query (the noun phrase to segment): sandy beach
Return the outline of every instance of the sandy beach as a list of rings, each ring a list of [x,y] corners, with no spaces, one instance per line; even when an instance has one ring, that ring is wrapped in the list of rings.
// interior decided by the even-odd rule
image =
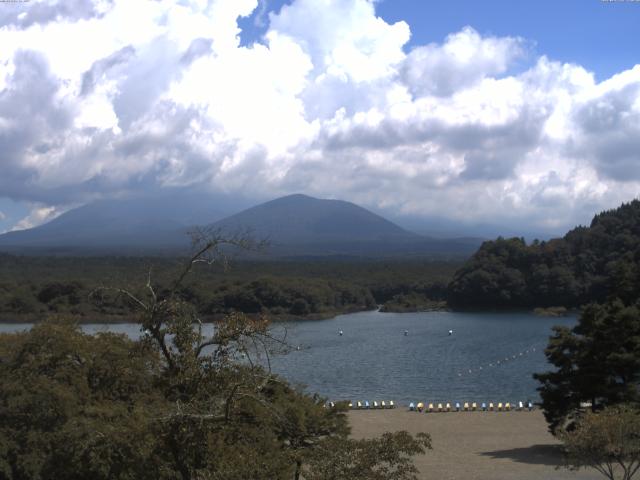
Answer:
[[[421,473],[419,478],[437,480],[566,480],[587,480],[604,478],[594,470],[571,471],[557,468],[562,462],[562,455],[558,448],[558,443],[547,430],[547,426],[541,411],[525,412],[459,412],[426,414],[406,411],[403,407],[392,410],[356,410],[348,412],[354,438],[364,438],[378,435],[388,431],[405,430],[414,434],[422,431],[431,434],[433,449],[414,460]]]

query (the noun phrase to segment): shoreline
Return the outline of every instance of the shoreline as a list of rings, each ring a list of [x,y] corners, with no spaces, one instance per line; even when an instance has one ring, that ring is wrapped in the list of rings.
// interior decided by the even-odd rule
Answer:
[[[339,316],[367,312],[376,312],[390,314],[448,312],[453,313],[491,313],[498,314],[521,313],[531,314],[541,317],[553,317],[558,318],[579,315],[579,309],[568,309],[561,315],[545,314],[533,309],[508,309],[490,310],[482,309],[478,310],[454,309],[447,306],[423,309],[397,311],[384,309],[384,304],[371,308],[353,308],[342,311],[331,311],[315,313],[302,316],[297,316],[290,314],[264,314],[274,323],[288,323],[302,321],[318,321],[334,319]],[[50,317],[57,316],[77,320],[80,325],[95,324],[118,324],[141,323],[132,318],[118,315],[92,316],[81,316],[72,314],[58,313],[30,314],[13,314],[1,313],[0,318],[0,324],[35,324],[43,321]],[[223,318],[227,314],[221,313],[203,316],[203,321],[210,322]],[[259,315],[251,313],[245,315],[252,316]],[[136,317],[133,313],[130,317]]]
[[[423,432],[431,435],[433,449],[413,458],[420,473],[417,477],[421,480],[538,480],[544,479],[565,480],[598,480],[602,476],[594,470],[570,471],[559,467],[564,464],[559,442],[549,433],[542,412],[538,409],[531,411],[489,412],[460,412],[429,414],[407,411],[404,407],[386,410],[348,410],[347,415],[352,429],[351,436],[356,439],[374,437],[388,431],[405,430],[412,434]]]

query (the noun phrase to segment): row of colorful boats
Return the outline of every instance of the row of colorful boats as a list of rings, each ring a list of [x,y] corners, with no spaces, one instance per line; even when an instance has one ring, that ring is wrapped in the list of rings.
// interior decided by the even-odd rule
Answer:
[[[513,410],[518,411],[532,411],[534,407],[533,403],[528,400],[525,402],[488,402],[490,403],[483,402],[479,404],[475,402],[464,402],[462,405],[460,402],[450,403],[427,403],[419,402],[417,403],[411,402],[408,407],[409,411],[413,411],[429,413],[442,412],[479,411],[509,411]],[[394,401],[384,401],[377,402],[361,401],[353,402],[349,401],[348,405],[349,409],[391,409],[396,408]],[[335,407],[335,402],[328,402],[327,406],[331,408]]]
[[[479,404],[475,402],[464,402],[462,405],[458,402],[452,405],[451,403],[430,403],[426,404],[422,402],[415,404],[412,401],[409,405],[409,410],[414,411],[430,413],[434,412],[467,411],[509,411],[513,410],[520,411],[526,410],[531,411],[535,408],[531,401],[524,402],[520,401],[515,403],[507,402],[490,403],[483,402]]]
[[[374,401],[370,403],[369,401],[359,401],[355,402],[349,401],[348,404],[349,409],[392,409],[396,407],[394,401],[384,401],[377,402],[379,401]],[[328,406],[332,408],[336,406],[334,402],[329,402]]]

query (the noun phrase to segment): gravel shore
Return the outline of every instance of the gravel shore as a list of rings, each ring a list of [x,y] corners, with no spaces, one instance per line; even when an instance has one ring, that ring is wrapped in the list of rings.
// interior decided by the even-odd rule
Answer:
[[[482,412],[418,413],[399,408],[392,410],[356,410],[348,412],[353,438],[365,438],[379,435],[387,431],[405,430],[414,434],[422,431],[431,434],[433,449],[414,460],[421,473],[419,479],[442,480],[589,480],[602,479],[601,475],[593,470],[584,470],[573,472],[563,468],[557,469],[562,463],[562,455],[554,438],[547,430],[547,426],[541,411],[525,412]]]

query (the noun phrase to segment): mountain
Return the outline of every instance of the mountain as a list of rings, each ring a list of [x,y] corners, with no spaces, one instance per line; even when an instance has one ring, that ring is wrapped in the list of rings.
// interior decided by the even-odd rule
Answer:
[[[0,249],[8,252],[37,253],[124,253],[133,254],[149,251],[184,249],[190,245],[187,232],[193,225],[211,223],[232,213],[231,206],[225,199],[208,195],[177,192],[170,195],[138,197],[98,201],[69,211],[47,223],[32,229],[10,232],[0,236]]]
[[[200,195],[181,194],[172,196],[135,198],[101,201],[72,210],[39,227],[0,235],[0,250],[24,253],[91,254],[95,253],[142,254],[169,253],[186,250],[189,245],[188,230],[195,225],[206,225],[229,234],[248,231],[256,238],[270,240],[267,255],[278,257],[298,256],[360,256],[427,255],[470,255],[481,242],[476,239],[435,239],[412,233],[376,214],[347,201],[318,199],[299,194],[279,198],[247,209],[227,217],[230,210],[239,204]]]
[[[265,238],[269,240],[269,252],[279,256],[321,256],[328,255],[367,256],[449,254],[469,254],[479,245],[481,241],[435,239],[422,236],[406,230],[380,216],[352,203],[340,200],[331,200],[319,199],[300,194],[295,194],[273,200],[248,209],[217,222],[212,226],[228,233],[233,233],[248,230],[257,238]]]

